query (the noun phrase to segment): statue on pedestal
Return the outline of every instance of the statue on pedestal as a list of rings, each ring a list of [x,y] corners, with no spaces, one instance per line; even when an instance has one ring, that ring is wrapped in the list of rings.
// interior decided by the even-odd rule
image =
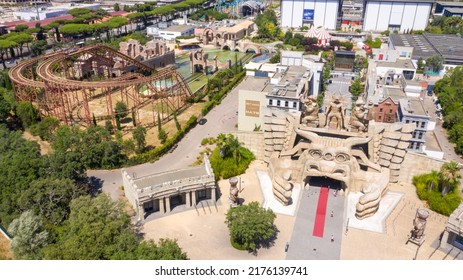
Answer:
[[[364,104],[363,100],[359,99],[356,101],[356,105],[355,107],[352,111],[350,118],[350,124],[352,128],[356,128],[361,132],[365,132],[367,128],[367,109],[365,105]]]
[[[229,201],[230,205],[235,206],[238,204],[239,204],[239,200],[238,196],[241,191],[238,187],[237,185],[239,180],[238,179],[237,177],[233,177],[229,179],[230,186],[230,190]]]
[[[319,110],[319,106],[315,98],[311,97],[308,97],[308,98],[304,100],[305,108],[305,110],[303,114],[302,123],[308,126],[318,127],[319,123],[319,115],[318,117]]]
[[[429,212],[427,210],[423,209],[418,209],[414,220],[413,223],[413,228],[411,231],[411,236],[408,241],[410,241],[419,245],[420,245],[424,242],[424,238],[425,238],[424,232],[426,225],[426,221],[429,216]]]
[[[344,115],[340,96],[333,96],[332,100],[328,109],[326,113],[325,127],[330,126],[332,121],[333,121],[333,117],[336,121],[336,128],[339,130],[344,128]]]

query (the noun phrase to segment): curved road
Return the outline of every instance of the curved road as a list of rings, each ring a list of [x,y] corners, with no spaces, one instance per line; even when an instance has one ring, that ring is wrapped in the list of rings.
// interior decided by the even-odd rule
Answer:
[[[178,144],[177,148],[171,153],[166,154],[157,161],[153,163],[147,163],[125,169],[128,173],[137,177],[178,169],[185,168],[193,163],[201,150],[203,149],[200,144],[202,139],[208,137],[215,137],[221,132],[236,131],[238,103],[238,91],[241,89],[261,89],[263,84],[261,80],[250,77],[245,77],[245,79],[226,96],[220,105],[216,107],[206,116],[207,122],[202,125],[198,125],[189,132]],[[94,185],[102,187],[103,192],[110,194],[114,200],[118,200],[118,188],[123,185],[120,168],[113,170],[89,170],[87,174]]]

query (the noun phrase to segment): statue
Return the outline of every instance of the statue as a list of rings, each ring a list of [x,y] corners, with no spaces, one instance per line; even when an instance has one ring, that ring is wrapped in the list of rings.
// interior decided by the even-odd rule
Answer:
[[[425,238],[424,232],[426,225],[426,221],[429,216],[429,212],[427,210],[423,209],[418,209],[414,220],[413,223],[413,228],[411,231],[411,236],[408,240],[416,244],[420,245],[424,242],[424,238]]]
[[[302,123],[308,126],[313,125],[314,127],[318,127],[319,121],[319,115],[318,117],[319,110],[319,106],[315,98],[311,97],[310,97],[304,100],[305,107],[305,110],[303,114]]]
[[[352,111],[350,118],[350,124],[352,128],[357,128],[360,132],[365,132],[367,128],[367,109],[365,105],[364,104],[363,100],[359,99],[356,102],[355,108]]]
[[[344,128],[344,115],[342,105],[340,98],[340,96],[333,96],[333,100],[332,100],[328,109],[326,113],[325,127],[330,125],[334,117],[336,120],[336,128],[339,130]]]
[[[230,192],[229,201],[230,205],[235,206],[240,203],[239,202],[238,195],[242,190],[239,189],[237,185],[238,183],[238,179],[237,177],[233,177],[229,179],[230,187]]]

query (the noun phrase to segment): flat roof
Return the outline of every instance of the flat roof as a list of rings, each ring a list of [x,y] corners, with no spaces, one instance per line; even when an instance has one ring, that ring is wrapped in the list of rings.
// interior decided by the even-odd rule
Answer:
[[[398,103],[399,99],[402,99],[406,97],[406,95],[404,91],[400,89],[396,88],[393,88],[385,87],[386,96],[385,97],[383,100],[384,100],[388,97],[392,97],[390,98],[396,103]]]
[[[186,25],[171,25],[171,26],[165,29],[160,30],[160,32],[166,31],[179,32],[187,31],[191,29],[194,29],[194,26]]]
[[[446,63],[457,64],[463,64],[463,38],[460,37],[454,34],[431,34],[427,33],[422,35],[402,34],[391,34],[390,39],[394,46],[411,46],[414,48],[412,58],[417,59],[421,58],[424,59],[434,55],[439,54],[443,56]]]
[[[462,14],[463,12],[463,8],[457,8],[447,7],[443,9],[453,14]]]
[[[392,42],[394,46],[400,46],[413,47],[413,51],[412,58],[414,59],[418,59],[420,58],[425,59],[431,56],[438,54],[437,50],[430,44],[423,35],[405,34],[391,34],[389,38]]]
[[[404,115],[411,116],[422,116],[427,117],[426,112],[421,101],[417,98],[412,98],[408,97],[410,98],[399,100],[399,104],[402,108],[402,112]],[[414,111],[410,113],[409,110],[410,110]]]
[[[403,69],[414,70],[416,69],[411,60],[409,59],[399,59],[394,62],[382,61],[377,61],[376,63],[376,67],[382,67],[399,68]]]
[[[463,7],[463,2],[453,2],[441,1],[437,1],[436,3],[443,6],[450,6],[459,7]]]
[[[306,67],[302,66],[289,66],[287,71],[283,74],[284,73],[276,73],[274,77],[282,76],[278,84],[274,84],[268,83],[262,91],[267,93],[268,96],[275,96],[291,98],[299,98],[298,93],[299,85],[304,76],[305,73],[310,72]]]
[[[176,180],[187,179],[193,177],[208,175],[205,168],[202,164],[201,166],[184,169],[176,170],[168,172],[150,175],[134,179],[134,183],[136,184],[138,189],[153,186],[167,182]]]

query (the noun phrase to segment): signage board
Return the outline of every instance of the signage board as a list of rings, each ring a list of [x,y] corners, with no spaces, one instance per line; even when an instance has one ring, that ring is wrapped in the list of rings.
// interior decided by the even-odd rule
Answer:
[[[314,20],[314,9],[304,9],[303,12],[303,20]]]

